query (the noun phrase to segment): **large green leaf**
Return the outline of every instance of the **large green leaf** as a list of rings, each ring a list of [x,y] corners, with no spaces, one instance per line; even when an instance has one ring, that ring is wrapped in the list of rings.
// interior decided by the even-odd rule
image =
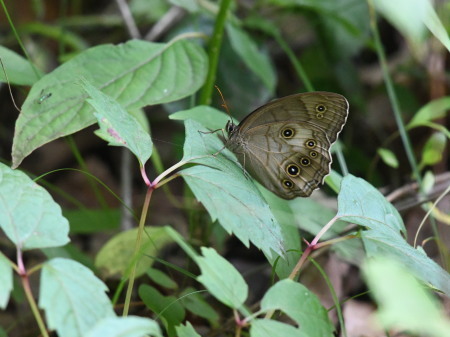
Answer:
[[[368,256],[376,256],[387,255],[396,259],[407,268],[414,272],[416,276],[422,280],[431,284],[449,295],[450,293],[450,275],[435,262],[426,255],[422,249],[416,249],[407,243],[405,239],[406,233],[401,217],[397,211],[384,197],[381,193],[363,179],[357,178],[351,175],[348,175],[342,180],[341,191],[338,197],[338,205],[339,207],[337,216],[342,220],[358,224],[369,229],[361,233]]]
[[[249,177],[244,174],[244,169],[239,165],[235,156],[228,150],[224,146],[216,134],[202,134],[198,131],[206,131],[202,125],[188,119],[185,123],[186,131],[186,137],[183,161],[201,164],[181,171],[181,174],[199,201],[205,206],[213,221],[218,220],[227,231],[236,235],[247,247],[250,241],[257,247],[261,249],[271,258],[273,250],[280,255],[285,255],[285,243],[278,223],[258,189]]]
[[[424,37],[426,33],[426,27],[450,52],[450,40],[447,32],[445,28],[432,5],[430,0],[398,0],[394,1],[388,0],[375,0],[374,3],[377,8],[390,22],[394,26],[408,38],[417,48],[420,43],[424,41]],[[440,4],[444,8],[445,4]]]
[[[115,46],[105,45],[94,47],[83,52],[45,76],[34,85],[22,107],[22,111],[17,121],[13,145],[13,164],[16,168],[27,155],[40,146],[57,138],[73,133],[90,125],[95,121],[92,108],[86,101],[87,95],[79,83],[84,78],[120,103],[125,109],[130,110],[153,104],[165,103],[180,99],[192,94],[204,83],[207,67],[207,59],[203,50],[197,45],[189,41],[179,39],[169,43],[152,43],[136,40]]]
[[[149,318],[133,316],[129,316],[127,317],[110,317],[102,320],[92,329],[87,333],[86,337],[98,337],[102,336],[115,337],[142,337],[147,336],[158,337],[162,337],[160,329],[157,323]]]
[[[68,222],[62,215],[60,206],[56,203],[45,189],[38,185],[22,172],[17,170],[13,170],[0,162],[0,226],[11,241],[22,250],[61,246],[70,241],[68,236],[69,228]]]
[[[84,337],[89,330],[103,318],[115,316],[111,303],[105,293],[108,290],[104,283],[95,276],[91,270],[72,260],[60,258],[56,258],[44,264],[42,269],[40,289],[39,305],[46,313],[48,327],[53,330],[57,331],[59,336],[70,337]]]
[[[299,326],[303,336],[316,337],[322,337],[333,336],[333,332],[334,328],[330,321],[326,310],[321,304],[318,298],[303,285],[289,279],[285,279],[278,282],[270,288],[264,296],[261,302],[261,310],[266,311],[281,310],[293,319]]]
[[[384,326],[388,329],[392,328],[403,329],[418,335],[422,335],[438,337],[450,337],[450,320],[445,317],[443,308],[440,308],[434,296],[429,293],[418,280],[414,278],[408,270],[401,264],[393,260],[379,257],[379,258],[368,260],[363,269],[366,280],[371,290],[371,294],[376,300],[378,304],[378,316]]]

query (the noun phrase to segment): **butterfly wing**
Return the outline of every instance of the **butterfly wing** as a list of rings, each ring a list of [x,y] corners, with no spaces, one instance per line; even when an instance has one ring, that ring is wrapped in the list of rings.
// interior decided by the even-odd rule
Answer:
[[[241,142],[241,146],[235,151],[239,160],[246,170],[261,184],[282,198],[289,199],[297,197],[307,197],[322,183],[325,176],[329,173],[331,162],[331,156],[329,152],[330,143],[326,135],[321,129],[307,123],[290,123],[280,122],[254,128],[245,135]],[[293,130],[294,137],[286,138],[279,135],[284,130]]]
[[[307,197],[322,183],[325,177],[329,173],[332,160],[330,152],[330,147],[336,140],[346,121],[348,113],[348,102],[344,97],[338,94],[325,92],[315,92],[291,95],[271,102],[259,108],[247,116],[230,134],[227,146],[236,153],[242,165],[258,181],[264,186],[282,198],[291,199],[298,196]]]
[[[241,133],[244,134],[249,130],[260,125],[286,121],[308,122],[315,125],[323,130],[326,134],[331,144],[335,142],[346,121],[348,114],[348,103],[344,96],[335,93],[325,92],[313,92],[296,94],[271,101],[249,114],[239,125]]]

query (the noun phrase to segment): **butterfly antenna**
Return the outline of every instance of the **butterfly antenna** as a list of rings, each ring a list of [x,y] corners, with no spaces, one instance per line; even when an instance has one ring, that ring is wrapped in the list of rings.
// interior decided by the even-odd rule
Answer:
[[[12,100],[14,106],[20,113],[21,111],[16,104],[15,100],[14,99],[12,91],[8,77],[6,70],[1,57],[0,58],[0,62],[5,76],[6,82],[8,86],[10,94],[10,96]]]
[[[231,115],[230,113],[227,105],[223,95],[220,89],[216,84],[215,87],[217,91],[218,91],[221,97],[223,103],[221,105],[226,111],[230,118],[231,120]]]

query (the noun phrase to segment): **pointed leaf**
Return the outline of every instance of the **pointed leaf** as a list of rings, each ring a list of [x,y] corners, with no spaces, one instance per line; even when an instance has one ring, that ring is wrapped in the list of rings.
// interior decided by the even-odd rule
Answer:
[[[174,296],[166,296],[162,295],[159,291],[148,285],[144,284],[139,287],[139,296],[147,307],[153,311],[156,314],[158,318],[162,319],[166,328],[168,332],[169,336],[175,336],[175,326],[180,324],[185,318],[185,310],[181,304],[178,298]]]
[[[317,297],[305,287],[301,284],[288,279],[280,280],[268,290],[261,302],[261,310],[265,311],[276,310],[281,310],[291,317],[300,326],[300,330],[304,336],[316,337],[324,337],[328,336],[332,337],[334,328],[328,317],[328,313],[322,305]]]
[[[10,295],[13,288],[13,270],[11,265],[8,260],[4,255],[0,253],[0,308],[5,309],[9,301]]]
[[[192,326],[190,322],[186,322],[186,325],[181,325],[176,327],[176,332],[178,336],[179,337],[201,337],[195,330]]]
[[[98,253],[95,259],[95,266],[102,271],[102,277],[109,277],[118,275],[123,276],[130,266],[134,255],[134,249],[138,228],[134,228],[120,233],[116,235],[105,244]],[[164,227],[145,227],[145,232],[142,241],[141,250],[142,254],[139,258],[139,263],[136,272],[136,277],[141,275],[155,262],[152,257],[156,256],[161,248],[165,247],[168,243],[173,242]]]
[[[93,108],[85,102],[87,95],[79,84],[80,79],[84,78],[121,104],[125,109],[130,110],[153,104],[165,103],[180,99],[194,93],[203,83],[207,69],[205,52],[197,45],[189,41],[180,39],[167,43],[151,43],[138,40],[134,40],[116,46],[104,45],[88,49],[45,76],[34,85],[22,107],[22,111],[17,121],[13,145],[13,163],[16,168],[24,158],[36,148],[55,139],[78,131],[94,123]],[[39,104],[39,97],[52,94],[46,100]]]
[[[242,60],[262,81],[269,90],[273,92],[275,87],[276,79],[276,75],[270,60],[267,54],[259,50],[256,44],[244,30],[232,23],[231,23],[226,26],[227,33],[234,51],[240,56]]]
[[[252,321],[250,332],[250,337],[287,337],[285,336],[294,337],[314,337],[314,335],[308,335],[304,333],[299,329],[293,326],[280,322],[272,320],[264,319],[256,319]]]
[[[158,325],[154,320],[147,318],[132,316],[126,317],[110,317],[102,320],[92,329],[87,333],[86,337],[98,337],[102,336],[115,337],[146,337],[144,336],[162,337],[160,329]]]
[[[450,295],[450,275],[435,262],[424,254],[422,250],[416,249],[408,244],[404,238],[406,234],[402,219],[395,208],[372,186],[362,179],[347,175],[343,180],[341,187],[341,191],[338,197],[339,210],[337,215],[341,220],[358,224],[369,229],[361,233],[368,257],[387,255],[396,259],[402,264],[414,272],[417,277]]]
[[[199,131],[206,130],[199,124],[189,119],[185,122],[186,132],[186,137],[183,160],[202,164],[183,170],[181,174],[199,201],[205,206],[214,222],[217,218],[223,227],[230,233],[234,233],[247,247],[250,240],[255,246],[263,250],[268,257],[272,256],[272,250],[281,255],[285,254],[284,240],[280,228],[267,203],[251,179],[244,174],[244,170],[237,161],[236,157],[229,150],[225,149],[223,144],[215,134],[200,134]],[[219,151],[219,155],[213,155]]]
[[[195,260],[201,270],[201,275],[196,279],[204,285],[213,296],[226,305],[234,309],[239,309],[247,298],[248,294],[248,286],[239,272],[225,259],[218,254],[214,249],[210,248],[202,247],[202,251],[203,257],[199,257]]]
[[[36,248],[55,247],[65,245],[69,240],[68,236],[69,228],[68,221],[63,217],[60,206],[56,203],[45,189],[38,185],[22,172],[17,170],[13,170],[0,162],[0,226],[11,241],[22,250],[26,250]]]
[[[115,316],[111,303],[105,293],[108,290],[104,283],[95,276],[92,271],[75,261],[61,258],[56,258],[44,264],[41,276],[39,306],[46,311],[47,324],[49,328],[58,332],[58,335],[68,337],[84,337],[88,331],[96,325],[102,318]]]
[[[394,168],[398,168],[399,164],[398,160],[396,156],[391,150],[384,148],[378,148],[377,151],[378,154],[385,164],[389,166]]]
[[[91,99],[86,100],[92,105],[96,111],[94,114],[96,117],[103,133],[109,137],[105,140],[109,141],[111,145],[127,147],[137,158],[142,167],[150,157],[152,152],[153,146],[150,136],[143,128],[134,116],[124,110],[121,105],[111,98],[110,96],[106,95],[84,79],[82,85],[86,92],[90,95]]]
[[[406,128],[412,128],[421,125],[424,123],[430,122],[436,119],[445,117],[447,110],[450,110],[450,96],[446,96],[432,101],[423,106],[414,116],[408,124]]]
[[[363,269],[366,280],[371,290],[371,293],[377,301],[378,305],[378,316],[383,324],[387,329],[394,328],[399,329],[403,329],[418,335],[422,335],[440,337],[450,337],[450,321],[445,317],[443,307],[439,308],[437,301],[410,272],[405,269],[403,265],[393,260],[385,258],[375,258],[367,261]]]
[[[37,81],[43,75],[41,71],[37,68],[33,69],[33,67],[30,62],[18,54],[13,51],[2,46],[0,46],[0,57],[5,68],[6,73],[9,81],[11,85],[31,85]],[[0,71],[0,82],[6,82],[6,78],[2,68]]]

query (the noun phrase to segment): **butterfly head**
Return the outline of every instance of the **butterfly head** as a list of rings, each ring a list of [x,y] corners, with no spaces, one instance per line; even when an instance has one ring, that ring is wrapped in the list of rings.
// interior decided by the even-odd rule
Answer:
[[[225,128],[228,135],[230,136],[235,132],[237,125],[231,120],[230,119],[227,123]]]

